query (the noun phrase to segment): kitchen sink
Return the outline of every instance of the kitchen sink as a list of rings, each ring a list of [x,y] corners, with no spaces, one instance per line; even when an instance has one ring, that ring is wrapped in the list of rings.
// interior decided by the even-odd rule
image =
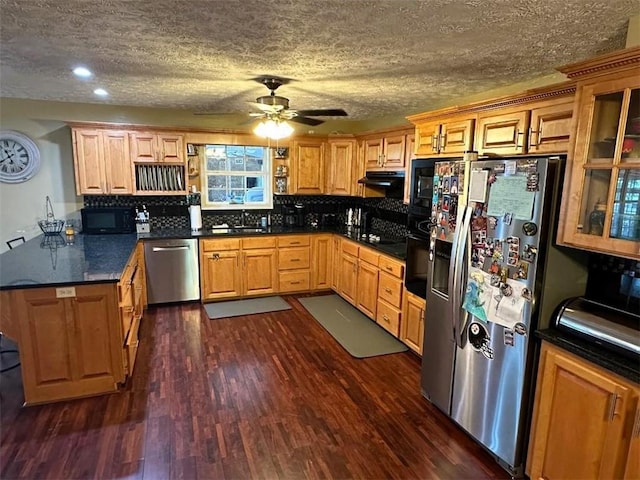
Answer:
[[[250,226],[235,226],[228,229],[232,233],[263,233],[265,230],[262,228]]]

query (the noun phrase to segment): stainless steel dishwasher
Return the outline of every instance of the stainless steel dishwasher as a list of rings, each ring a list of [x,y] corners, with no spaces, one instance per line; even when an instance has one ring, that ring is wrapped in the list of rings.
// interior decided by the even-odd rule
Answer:
[[[144,242],[147,283],[147,296],[149,304],[153,304],[196,300],[200,299],[200,287],[197,239],[159,239],[157,240],[148,240]]]

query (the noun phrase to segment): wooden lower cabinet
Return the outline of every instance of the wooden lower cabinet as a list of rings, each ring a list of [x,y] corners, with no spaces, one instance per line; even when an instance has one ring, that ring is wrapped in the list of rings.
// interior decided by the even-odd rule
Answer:
[[[311,285],[311,290],[328,290],[332,288],[333,278],[333,266],[332,259],[334,251],[333,248],[333,235],[329,234],[318,234],[311,237],[312,242],[311,253],[312,258]]]
[[[277,260],[276,251],[273,247],[269,249],[261,249],[243,250],[242,254],[243,258],[243,282],[242,295],[255,295],[272,294],[278,292]]]
[[[372,318],[376,317],[377,306],[378,270],[378,266],[367,263],[361,259],[358,262],[356,301],[356,307],[368,316]]]
[[[331,289],[336,292],[340,291],[339,285],[341,274],[342,263],[341,246],[341,239],[338,235],[334,235],[331,241],[332,245],[331,274]]]
[[[538,377],[528,461],[528,473],[532,479],[605,479],[622,478],[628,465],[630,475],[637,466],[637,460],[629,457],[630,447],[638,449],[637,399],[640,387],[604,369],[550,344],[543,342]],[[636,438],[635,443],[629,445],[634,429]]]
[[[204,252],[201,251],[200,265],[201,273],[201,297],[203,301],[216,299],[237,297],[242,295],[240,269],[240,252],[238,248],[236,250]]]
[[[403,298],[402,320],[400,328],[400,340],[415,352],[421,355],[423,347],[424,325],[425,300],[411,293],[404,289]]]
[[[123,340],[119,321],[117,288],[115,283],[15,290],[11,292],[12,313],[20,318],[20,338],[19,343],[25,400],[26,404],[33,404],[92,395],[117,390],[118,384],[124,381],[124,369],[122,359]]]
[[[340,277],[339,282],[339,289],[338,293],[346,300],[353,305],[356,305],[357,286],[358,266],[358,261],[357,257],[348,253],[343,251],[341,254]]]

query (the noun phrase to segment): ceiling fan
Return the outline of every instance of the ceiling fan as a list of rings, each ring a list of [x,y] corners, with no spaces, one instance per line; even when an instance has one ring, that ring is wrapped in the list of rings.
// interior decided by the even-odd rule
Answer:
[[[276,91],[279,87],[288,82],[280,77],[258,77],[255,80],[264,85],[270,90],[270,95],[260,96],[251,104],[262,111],[249,114],[253,117],[261,117],[268,120],[281,121],[288,120],[292,122],[313,126],[322,124],[325,121],[309,117],[326,116],[347,116],[348,114],[342,109],[326,109],[304,110],[289,109],[289,99],[281,96],[276,95]]]

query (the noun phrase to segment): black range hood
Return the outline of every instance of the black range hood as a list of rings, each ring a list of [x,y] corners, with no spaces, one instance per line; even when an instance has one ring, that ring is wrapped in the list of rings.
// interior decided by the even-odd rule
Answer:
[[[405,171],[368,171],[363,178],[359,179],[358,183],[373,187],[386,188],[396,188],[404,185]]]

